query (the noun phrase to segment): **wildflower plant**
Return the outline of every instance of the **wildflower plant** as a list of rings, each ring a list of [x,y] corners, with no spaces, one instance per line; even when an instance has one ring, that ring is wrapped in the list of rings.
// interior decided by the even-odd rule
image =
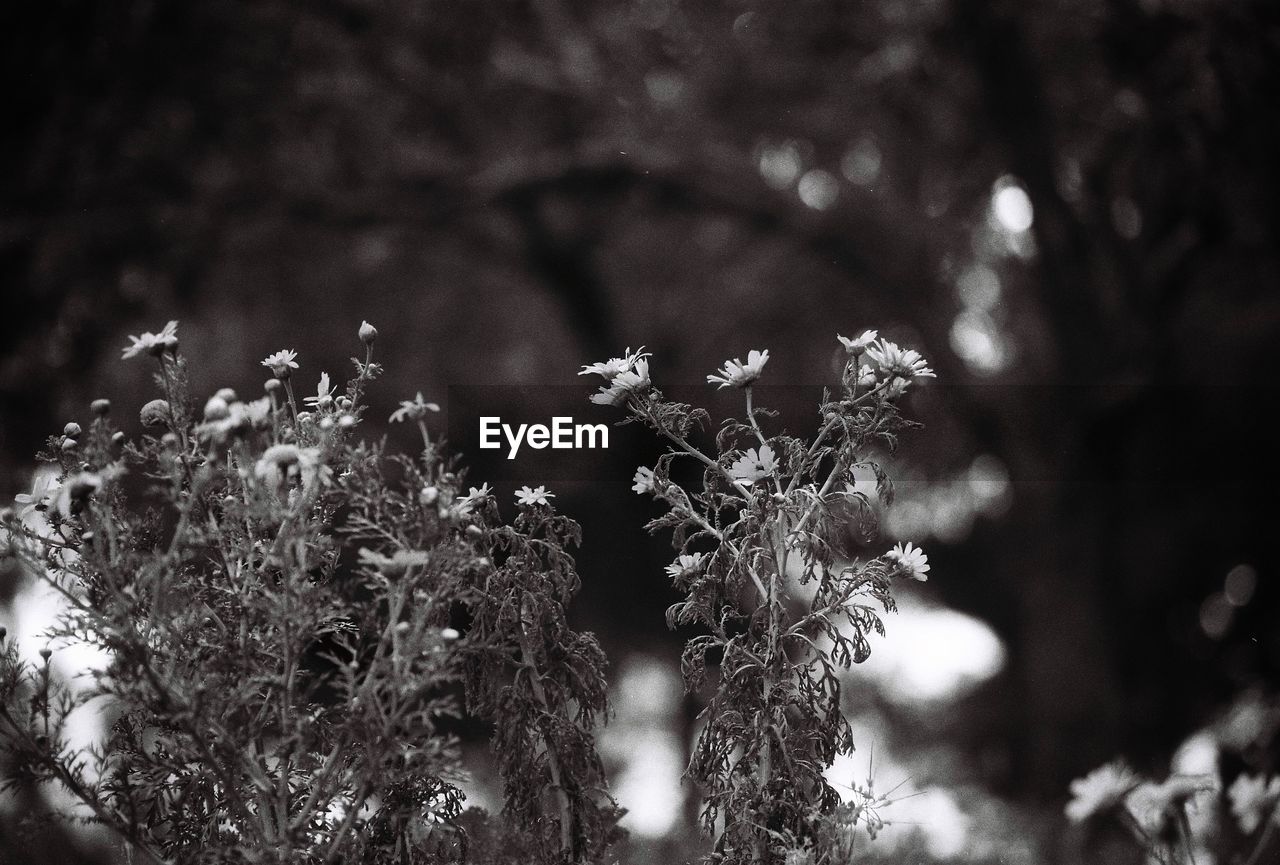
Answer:
[[[707,382],[743,392],[744,415],[721,423],[712,450],[700,449],[691,438],[711,424],[707,410],[667,399],[650,381],[649,355],[642,350],[584,367],[581,373],[605,379],[592,402],[624,408],[627,422],[644,424],[671,446],[654,466],[637,469],[632,490],[655,499],[666,511],[646,526],[652,532],[671,531],[677,558],[665,571],[684,597],[667,611],[669,626],[697,626],[683,653],[682,669],[687,689],[696,693],[713,679],[687,775],[703,789],[705,827],[718,835],[712,861],[729,864],[804,861],[822,865],[847,861],[849,830],[860,821],[870,831],[881,826],[870,787],[851,805],[845,804],[824,774],[837,755],[853,748],[850,727],[841,709],[841,671],[870,656],[870,633],[885,634],[880,614],[895,610],[891,587],[896,578],[926,579],[929,566],[924,553],[908,544],[868,559],[848,558],[844,542],[851,525],[864,543],[875,542],[878,518],[870,498],[855,486],[854,469],[872,469],[882,502],[891,500],[892,487],[874,454],[895,449],[899,433],[918,425],[903,416],[897,401],[914,381],[934,375],[921,356],[867,332],[856,340],[841,339],[846,359],[838,390],[822,395],[816,434],[806,438],[772,429],[773,414],[754,404],[752,386],[763,375],[769,352],[752,350],[746,362],[729,359]],[[677,462],[693,463],[702,471],[693,483],[679,484]]]
[[[304,368],[293,350],[263,360],[272,377],[256,400],[222,388],[195,411],[174,321],[158,333],[133,337],[124,355],[154,362],[161,396],[141,407],[142,437],[128,442],[102,399],[86,429],[72,423],[41,453],[57,477],[40,483],[4,516],[5,550],[61,594],[66,608],[39,663],[31,664],[0,632],[0,741],[8,786],[57,784],[78,803],[70,816],[101,824],[123,841],[131,861],[199,863],[437,863],[466,859],[469,827],[524,863],[596,862],[616,833],[617,810],[608,795],[591,733],[605,711],[604,656],[593,636],[568,628],[564,611],[579,583],[570,550],[579,538],[576,524],[555,512],[546,489],[530,490],[507,523],[487,485],[462,493],[464,474],[430,437],[425,415],[437,407],[417,397],[395,414],[420,426],[422,451],[405,457],[358,438],[368,390],[383,369],[372,357],[377,331],[365,322],[358,332],[365,351],[343,389],[324,374],[300,412],[292,385]],[[504,820],[463,813],[466,768],[452,730],[463,715],[491,724],[506,794]],[[110,660],[76,687],[54,674],[52,651],[71,640],[96,646]],[[106,740],[85,750],[67,744],[67,716],[91,702],[109,722]]]

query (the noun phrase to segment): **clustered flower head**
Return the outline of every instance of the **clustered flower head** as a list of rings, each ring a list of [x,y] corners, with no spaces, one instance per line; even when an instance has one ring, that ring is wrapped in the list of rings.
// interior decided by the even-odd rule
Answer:
[[[270,425],[272,407],[270,397],[264,397],[245,403],[235,398],[234,391],[223,390],[207,401],[204,412],[204,421],[196,426],[195,430],[199,439],[223,445],[232,436],[244,435],[254,429],[264,429]]]
[[[286,349],[271,354],[260,363],[265,367],[269,367],[275,378],[283,380],[290,377],[291,369],[297,369],[300,365],[296,362],[297,351]]]
[[[772,475],[777,471],[778,465],[774,451],[767,445],[762,445],[759,449],[747,449],[743,455],[733,462],[728,471],[730,478],[737,482],[747,486]]]
[[[440,406],[433,402],[426,402],[419,390],[413,400],[401,401],[400,408],[393,412],[389,418],[390,422],[402,422],[410,420],[421,420],[426,417],[428,412],[440,412]]]
[[[922,549],[914,546],[910,541],[904,545],[901,543],[897,544],[885,554],[886,558],[895,563],[904,575],[921,582],[927,581],[927,574],[930,568],[927,557]]]
[[[1124,762],[1116,761],[1104,765],[1092,771],[1082,778],[1073,780],[1070,784],[1072,798],[1066,806],[1065,813],[1068,819],[1078,824],[1092,817],[1119,807],[1127,795],[1139,785],[1140,779]]]
[[[1280,826],[1280,775],[1267,780],[1261,775],[1252,775],[1240,774],[1227,791],[1232,811],[1244,833],[1249,836],[1265,821],[1270,820]]]
[[[612,358],[608,361],[584,366],[579,375],[597,374],[604,378],[609,386],[599,388],[598,393],[591,395],[590,399],[594,404],[618,406],[624,404],[630,395],[642,392],[650,386],[649,366],[647,358],[651,355],[644,352],[643,346],[634,353],[628,348],[622,357]]]
[[[745,364],[739,359],[727,360],[721,369],[717,370],[717,374],[707,376],[708,383],[718,384],[719,388],[732,387],[745,388],[758,380],[769,358],[769,351],[751,350],[748,355],[748,359]]]
[[[532,489],[526,485],[517,490],[515,494],[516,501],[518,505],[527,506],[534,506],[538,505],[549,506],[549,499],[555,497],[555,494],[548,492],[545,486],[541,485]]]
[[[176,352],[179,343],[176,331],[178,324],[177,320],[170,320],[159,333],[146,332],[139,336],[128,336],[131,343],[122,350],[122,359],[130,359],[140,354],[145,353],[155,357],[160,357],[167,351]]]

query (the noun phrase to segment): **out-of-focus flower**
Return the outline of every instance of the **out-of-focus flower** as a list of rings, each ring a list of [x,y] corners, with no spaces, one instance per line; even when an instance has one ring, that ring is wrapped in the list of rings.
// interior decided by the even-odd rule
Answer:
[[[57,509],[64,518],[78,512],[89,499],[101,490],[105,483],[123,473],[123,469],[116,467],[110,467],[100,472],[82,471],[67,478],[60,487],[54,500]]]
[[[312,447],[303,448],[292,444],[277,444],[268,448],[255,465],[255,476],[270,488],[277,488],[293,477],[300,477],[304,486],[309,486],[318,480],[325,483],[332,471],[322,463],[319,449]]]
[[[837,339],[845,348],[848,354],[853,355],[857,355],[863,353],[876,339],[878,335],[878,331],[868,329],[856,338],[850,339],[837,334]]]
[[[161,427],[168,426],[170,422],[170,410],[169,403],[162,399],[153,399],[143,405],[139,413],[140,420],[145,427]]]
[[[1280,824],[1280,776],[1274,777],[1268,781],[1261,775],[1250,775],[1240,774],[1228,790],[1232,813],[1238,821],[1241,829],[1246,835],[1250,835],[1267,819],[1273,820]]]
[[[372,345],[378,335],[377,329],[367,321],[362,320],[358,333],[359,340],[366,345]]]
[[[460,638],[461,635],[459,631],[451,627],[445,627],[440,630],[440,636],[442,640],[449,641],[454,641]]]
[[[418,391],[414,400],[400,401],[400,408],[391,414],[390,422],[403,422],[409,420],[419,420],[425,417],[428,412],[440,412],[439,404],[424,401],[422,393]]]
[[[907,381],[920,377],[936,377],[934,372],[929,368],[924,358],[914,349],[903,349],[887,339],[881,339],[866,349],[867,356],[879,366],[886,376],[898,377]]]
[[[275,378],[283,380],[289,378],[291,374],[291,369],[298,369],[299,365],[296,361],[297,351],[285,349],[271,354],[260,363],[264,366],[271,369]]]
[[[774,451],[767,445],[763,445],[758,449],[749,449],[731,465],[728,471],[730,478],[744,485],[750,485],[775,473],[778,467]]]
[[[517,490],[515,496],[518,505],[532,506],[539,505],[549,505],[548,499],[556,496],[547,491],[544,485],[540,485],[532,489],[527,486],[522,486],[520,490]]]
[[[225,416],[207,421],[196,426],[195,431],[200,439],[221,444],[226,442],[231,436],[244,434],[255,428],[264,428],[269,425],[271,413],[271,400],[266,396],[248,403],[234,402],[228,406]]]
[[[598,393],[591,395],[590,399],[594,404],[618,406],[623,405],[631,394],[642,392],[650,386],[648,359],[642,357],[637,359],[631,367],[615,374],[610,380],[609,386],[599,388]]]
[[[330,382],[330,378],[327,372],[322,372],[318,383],[316,396],[308,397],[304,397],[304,403],[316,409],[327,409],[333,405],[333,399]]]
[[[110,400],[103,398],[92,400],[91,409],[94,414],[100,417],[104,417],[110,413],[111,408],[111,404]]]
[[[176,334],[177,320],[170,320],[159,333],[146,332],[139,336],[128,336],[131,344],[122,350],[122,359],[130,359],[142,353],[146,353],[159,358],[167,350],[176,352],[179,342]]]
[[[620,374],[632,370],[639,361],[649,356],[642,346],[633,354],[628,346],[622,357],[612,358],[607,361],[583,366],[578,375],[596,374],[601,376],[607,381],[611,381]]]
[[[38,474],[34,482],[32,491],[28,493],[21,493],[15,496],[15,503],[23,506],[19,513],[20,518],[25,518],[33,511],[43,511],[47,509],[61,488],[61,483],[50,474]]]
[[[633,480],[633,484],[631,488],[635,493],[640,494],[652,493],[656,490],[655,476],[653,470],[643,466],[639,466],[636,471]]]
[[[673,563],[666,566],[665,571],[673,580],[682,576],[700,571],[706,555],[699,553],[692,554],[680,554]]]
[[[1208,775],[1173,775],[1163,783],[1141,782],[1125,797],[1124,804],[1138,826],[1151,837],[1161,837],[1181,818],[1188,803],[1196,794],[1216,791],[1219,786],[1216,778]]]
[[[1082,778],[1073,780],[1070,784],[1072,799],[1066,806],[1065,813],[1069,820],[1076,823],[1082,822],[1098,814],[1112,810],[1120,806],[1126,796],[1140,784],[1140,778],[1122,762],[1117,761],[1102,766],[1092,771]]]
[[[885,557],[896,563],[906,576],[921,582],[927,581],[927,574],[931,567],[928,562],[927,556],[921,548],[913,546],[912,542],[907,542],[904,546],[901,542],[886,553]]]
[[[759,378],[769,358],[769,350],[750,350],[746,364],[738,359],[726,361],[721,369],[717,370],[718,374],[706,376],[708,383],[718,384],[719,389],[731,386],[741,388],[749,386]]]
[[[390,557],[364,547],[358,550],[357,564],[375,569],[389,576],[403,575],[410,567],[424,566],[430,562],[430,555],[427,551],[411,550],[397,550]]]
[[[224,419],[230,415],[230,407],[227,401],[216,395],[208,399],[204,408],[203,414],[206,421],[215,421]]]

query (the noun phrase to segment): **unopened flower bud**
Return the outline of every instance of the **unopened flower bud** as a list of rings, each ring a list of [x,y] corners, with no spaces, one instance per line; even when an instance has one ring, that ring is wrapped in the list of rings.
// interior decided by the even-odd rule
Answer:
[[[283,382],[278,378],[269,378],[264,384],[264,390],[270,394],[279,394],[284,388]]]
[[[372,345],[378,336],[378,332],[376,328],[366,321],[363,320],[358,332],[359,339],[366,345]]]
[[[7,636],[7,628],[0,625],[0,642],[4,641]]]
[[[339,409],[346,411],[350,409],[352,405],[350,397],[342,396],[337,399],[337,405]]]
[[[63,432],[64,436],[71,438],[78,438],[82,433],[82,428],[77,422],[70,422],[65,425]]]
[[[483,530],[478,526],[474,524],[469,524],[466,529],[466,534],[472,538],[480,538],[483,534]]]
[[[144,404],[140,411],[140,419],[143,425],[149,427],[162,427],[168,425],[170,412],[168,401],[161,399],[154,399]]]
[[[172,432],[166,432],[161,438],[161,442],[167,447],[176,447],[179,441],[177,436]]]
[[[78,447],[78,442],[76,439],[69,437],[65,437],[61,444],[62,451],[67,452],[74,450]]]
[[[459,631],[451,627],[447,627],[440,630],[440,638],[447,641],[451,641],[459,639],[461,635]]]
[[[225,387],[216,391],[215,396],[230,404],[238,401],[238,397],[234,389]]]
[[[112,445],[119,448],[125,444],[126,438],[123,431],[117,431],[112,434],[111,441]]]
[[[91,409],[95,415],[102,417],[110,413],[111,408],[111,404],[110,400],[103,398],[93,400],[91,404]]]
[[[204,409],[204,417],[206,421],[216,421],[226,419],[230,414],[228,402],[220,396],[215,395],[206,402]]]
[[[305,412],[299,412],[297,416],[297,421],[300,423],[305,423],[310,422],[312,418],[312,413],[303,411]]]
[[[51,649],[44,648],[39,651],[40,656],[47,662],[50,660],[52,653]]]
[[[402,636],[411,630],[411,624],[405,620],[397,623],[394,629],[397,634]]]

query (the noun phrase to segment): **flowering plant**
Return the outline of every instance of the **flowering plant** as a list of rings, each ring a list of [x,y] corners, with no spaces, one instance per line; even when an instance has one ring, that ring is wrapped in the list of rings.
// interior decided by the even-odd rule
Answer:
[[[684,597],[667,611],[670,627],[693,625],[702,631],[688,640],[681,662],[687,689],[698,692],[719,666],[687,774],[705,791],[704,826],[718,835],[712,861],[726,863],[812,862],[818,865],[847,861],[848,828],[860,821],[873,832],[877,821],[874,793],[845,805],[824,774],[838,753],[852,750],[851,729],[841,710],[841,669],[868,658],[870,632],[885,633],[879,614],[895,609],[891,588],[896,577],[924,580],[930,567],[923,552],[909,544],[866,559],[852,557],[846,537],[851,526],[862,543],[874,543],[878,524],[871,500],[855,486],[854,469],[873,470],[882,502],[891,499],[891,484],[874,456],[877,448],[894,449],[899,432],[917,425],[903,417],[897,401],[913,380],[934,375],[917,352],[903,349],[869,331],[856,340],[840,339],[848,351],[838,392],[823,394],[817,433],[809,438],[767,430],[772,414],[754,405],[752,388],[770,359],[767,351],[750,351],[746,362],[729,359],[707,382],[743,391],[746,415],[723,422],[711,451],[698,447],[691,438],[711,420],[706,410],[667,399],[650,381],[649,355],[642,350],[582,368],[606,381],[591,401],[625,408],[627,420],[645,425],[671,445],[655,466],[637,469],[632,490],[655,499],[666,511],[648,524],[649,531],[671,530],[677,557],[665,570]],[[687,480],[682,463],[697,465],[701,472]]]
[[[579,584],[571,552],[578,526],[554,511],[545,488],[526,491],[508,523],[486,484],[462,495],[464,474],[432,443],[425,417],[437,408],[420,397],[402,404],[395,418],[417,421],[424,447],[412,458],[357,439],[368,389],[382,370],[371,357],[377,331],[365,322],[358,332],[365,349],[344,389],[334,388],[327,373],[299,412],[291,382],[302,368],[295,351],[276,352],[262,362],[271,372],[263,397],[247,401],[222,388],[194,412],[174,321],[159,333],[133,337],[124,357],[154,358],[162,396],[142,406],[143,437],[129,442],[102,399],[87,430],[70,423],[41,455],[57,473],[4,515],[5,551],[62,595],[67,611],[51,634],[53,645],[74,641],[95,645],[109,660],[80,688],[55,675],[51,648],[34,665],[0,632],[0,742],[9,785],[58,784],[78,805],[66,816],[87,818],[115,832],[134,861],[200,863],[440,863],[479,857],[482,862],[595,862],[615,836],[616,812],[592,741],[594,724],[605,710],[604,656],[593,636],[567,627],[564,610]],[[463,812],[465,766],[451,730],[464,714],[492,725],[505,791],[506,821]],[[90,701],[105,708],[110,730],[99,747],[75,749],[67,741],[67,717]]]

